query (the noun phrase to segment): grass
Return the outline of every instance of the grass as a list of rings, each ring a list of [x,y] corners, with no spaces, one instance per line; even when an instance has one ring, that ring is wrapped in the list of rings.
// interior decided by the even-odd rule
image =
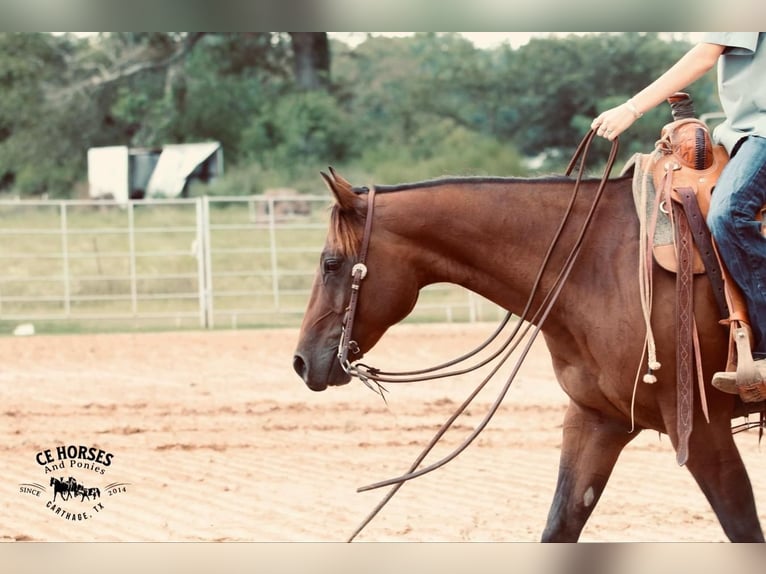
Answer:
[[[293,327],[300,324],[326,233],[328,199],[301,200],[300,215],[285,216],[269,226],[269,217],[260,201],[212,199],[209,204],[210,286],[208,313],[201,313],[200,287],[205,285],[204,260],[200,261],[200,242],[207,240],[197,232],[198,210],[205,210],[196,201],[136,203],[134,209],[77,202],[0,202],[0,259],[4,270],[0,283],[0,334],[10,334],[18,323],[33,322],[38,333],[95,332],[199,328],[204,324],[217,328]],[[444,285],[425,288],[409,321],[431,322],[494,319],[502,314],[493,306],[459,288]]]

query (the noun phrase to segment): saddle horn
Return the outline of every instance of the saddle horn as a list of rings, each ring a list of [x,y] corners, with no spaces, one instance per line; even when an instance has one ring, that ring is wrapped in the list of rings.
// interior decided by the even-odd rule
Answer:
[[[696,118],[696,111],[694,105],[693,100],[689,94],[684,92],[677,92],[667,99],[667,100],[671,107],[671,112],[674,120],[678,120],[690,118]]]

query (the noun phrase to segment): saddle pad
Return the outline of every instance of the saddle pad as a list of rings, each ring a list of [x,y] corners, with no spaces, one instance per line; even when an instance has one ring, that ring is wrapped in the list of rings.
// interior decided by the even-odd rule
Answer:
[[[660,153],[656,152],[651,154],[636,153],[628,161],[621,172],[622,176],[633,174],[632,186],[633,198],[638,217],[644,221],[648,233],[655,208],[657,196],[653,174],[654,167]],[[674,243],[673,228],[669,214],[658,208],[652,243],[652,249],[655,261],[666,270],[676,273],[678,269]],[[693,271],[696,275],[706,272],[704,266],[695,246],[693,257]],[[641,241],[647,241],[649,237],[642,237]]]
[[[656,193],[653,176],[653,168],[656,158],[656,154],[644,154],[636,153],[631,157],[622,171],[621,175],[628,175],[632,170],[633,174],[633,197],[638,216],[648,223],[651,219],[656,199]],[[659,210],[653,241],[653,245],[668,245],[673,243],[673,235],[671,221],[667,214]]]

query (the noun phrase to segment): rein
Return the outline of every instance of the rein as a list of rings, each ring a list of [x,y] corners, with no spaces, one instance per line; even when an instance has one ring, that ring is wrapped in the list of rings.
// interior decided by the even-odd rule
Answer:
[[[579,166],[569,204],[540,267],[525,307],[516,326],[497,350],[488,357],[469,367],[447,372],[443,371],[476,355],[497,339],[513,315],[508,312],[495,332],[475,349],[453,360],[422,370],[395,373],[381,371],[358,362],[353,364],[348,361],[348,354],[358,352],[358,346],[351,338],[361,284],[367,273],[366,258],[371,235],[375,192],[373,187],[369,188],[368,209],[359,260],[352,269],[351,297],[343,324],[338,355],[344,370],[350,375],[358,378],[367,386],[383,396],[381,382],[398,383],[432,380],[467,373],[480,368],[501,357],[491,371],[441,427],[404,475],[359,488],[358,492],[389,486],[393,487],[350,537],[351,542],[377,514],[405,482],[439,468],[459,455],[484,429],[498,410],[541,328],[554,305],[574,265],[617,156],[618,140],[614,140],[598,189],[578,235],[551,289],[535,312],[531,314],[531,308],[552,255],[573,210],[585,168],[585,162],[595,132],[591,129],[579,144],[566,170],[569,176],[579,160]],[[457,419],[512,355],[530,331],[532,331],[506,382],[485,416],[463,443],[445,457],[428,466],[418,469],[423,460]]]

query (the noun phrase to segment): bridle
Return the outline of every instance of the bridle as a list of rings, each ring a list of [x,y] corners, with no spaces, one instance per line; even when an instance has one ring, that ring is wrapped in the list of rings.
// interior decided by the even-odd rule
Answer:
[[[369,386],[367,379],[348,359],[349,352],[356,354],[360,351],[358,343],[351,338],[356,314],[361,283],[368,273],[366,262],[371,235],[375,201],[375,189],[373,185],[368,192],[368,205],[361,247],[357,263],[352,268],[352,276],[350,300],[345,312],[338,349],[338,358],[344,371],[350,375],[358,377]]]
[[[591,129],[579,144],[566,170],[567,177],[580,162],[569,204],[541,265],[524,309],[515,327],[496,351],[476,364],[462,369],[450,371],[445,370],[476,355],[492,343],[504,329],[512,317],[512,313],[508,312],[498,327],[487,340],[471,351],[451,361],[422,370],[396,373],[382,371],[357,362],[352,364],[348,359],[349,353],[359,353],[359,345],[351,338],[362,281],[367,275],[366,261],[371,237],[375,195],[374,185],[368,192],[368,205],[362,242],[358,260],[352,269],[351,295],[344,318],[337,356],[345,372],[360,379],[364,384],[382,396],[385,389],[380,383],[400,383],[430,380],[463,374],[479,369],[499,357],[498,363],[441,427],[430,442],[403,475],[360,488],[358,492],[389,486],[394,486],[347,541],[351,542],[376,515],[406,481],[439,468],[456,457],[480,434],[497,411],[541,328],[559,296],[581,250],[585,234],[588,230],[614,164],[619,146],[617,138],[612,141],[612,147],[600,183],[579,233],[552,286],[537,309],[532,313],[533,301],[537,298],[542,278],[557,244],[572,213],[585,169],[585,160],[595,133]],[[509,377],[484,418],[462,444],[442,459],[418,470],[421,463],[441,438],[526,338],[526,342]]]
[[[380,370],[358,362],[352,363],[349,359],[349,354],[357,354],[360,350],[358,343],[351,338],[357,310],[361,285],[368,273],[367,258],[371,236],[376,194],[375,186],[371,186],[368,190],[367,210],[362,240],[357,262],[352,266],[349,304],[345,310],[337,356],[343,370],[352,377],[356,377],[385,400],[385,388],[379,383],[384,382],[398,383],[415,382],[444,378],[477,370],[497,357],[499,353],[495,354],[478,364],[463,370],[443,373],[444,369],[464,361],[477,354],[494,341],[510,320],[513,314],[508,312],[494,333],[481,345],[466,354],[445,363],[421,370],[394,373]]]

